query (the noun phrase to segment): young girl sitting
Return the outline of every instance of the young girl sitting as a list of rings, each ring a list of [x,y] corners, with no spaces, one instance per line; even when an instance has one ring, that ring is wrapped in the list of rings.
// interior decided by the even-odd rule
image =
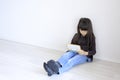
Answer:
[[[79,21],[77,28],[77,32],[74,36],[71,42],[71,44],[78,45],[80,46],[80,50],[75,51],[73,50],[69,50],[64,53],[57,61],[51,60],[50,60],[46,63],[44,62],[43,66],[46,71],[48,74],[48,76],[50,76],[54,74],[59,74],[64,72],[79,64],[87,63],[88,62],[92,62],[93,60],[93,55],[95,55],[96,51],[96,46],[94,33],[93,32],[91,20],[88,18],[81,18]]]

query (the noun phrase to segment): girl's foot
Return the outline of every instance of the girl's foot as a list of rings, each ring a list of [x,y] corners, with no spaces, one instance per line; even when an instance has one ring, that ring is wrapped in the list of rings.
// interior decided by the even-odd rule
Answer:
[[[54,60],[51,60],[47,62],[48,67],[54,72],[57,74],[59,74],[59,67]]]
[[[44,62],[43,66],[45,70],[48,74],[48,76],[52,76],[53,73],[54,75],[54,73],[48,66],[45,62]]]

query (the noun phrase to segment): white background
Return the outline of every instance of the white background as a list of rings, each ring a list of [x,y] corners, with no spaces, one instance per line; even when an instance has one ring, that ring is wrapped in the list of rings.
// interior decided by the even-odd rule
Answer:
[[[42,47],[59,50],[64,51],[66,50],[66,46],[71,40],[73,36],[76,32],[78,22],[81,17],[87,17],[91,19],[93,24],[93,27],[96,38],[97,52],[95,56],[97,58],[104,59],[102,60],[107,60],[120,63],[120,47],[119,49],[120,43],[120,34],[119,30],[120,24],[120,0],[0,0],[0,39],[10,40],[18,42],[25,43]]]

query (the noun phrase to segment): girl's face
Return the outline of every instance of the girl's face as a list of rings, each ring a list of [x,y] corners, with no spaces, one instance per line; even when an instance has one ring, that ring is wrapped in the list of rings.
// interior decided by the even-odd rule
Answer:
[[[80,34],[81,32],[82,36],[87,36],[85,35],[89,32],[86,30],[81,30],[80,28]]]

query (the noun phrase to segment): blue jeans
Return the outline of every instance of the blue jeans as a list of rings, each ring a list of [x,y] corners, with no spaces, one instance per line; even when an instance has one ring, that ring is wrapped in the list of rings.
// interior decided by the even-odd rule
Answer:
[[[72,68],[73,66],[87,62],[87,58],[88,60],[87,56],[78,54],[78,53],[73,51],[69,51],[67,52],[62,56],[61,57],[58,61],[62,66],[63,67],[59,68],[59,73],[62,73]]]

